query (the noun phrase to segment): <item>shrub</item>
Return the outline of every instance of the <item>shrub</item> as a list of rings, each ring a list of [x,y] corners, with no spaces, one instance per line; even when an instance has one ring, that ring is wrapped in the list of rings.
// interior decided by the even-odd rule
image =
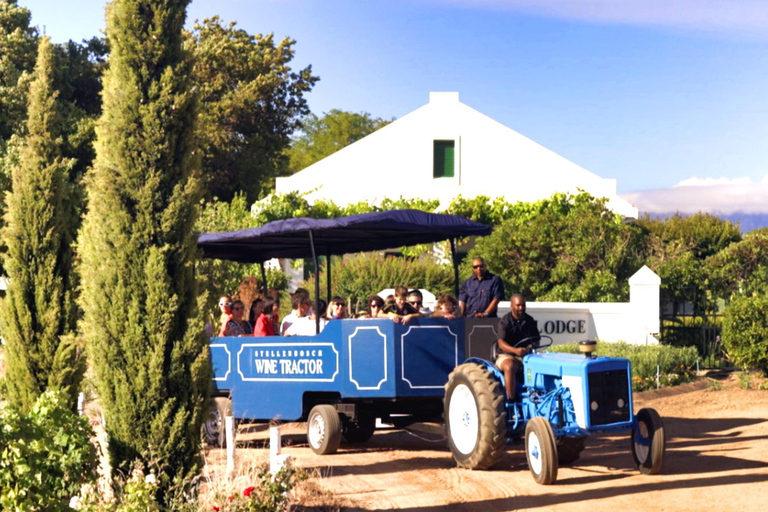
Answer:
[[[761,370],[764,375],[768,375],[768,295],[757,295],[748,297],[739,297],[734,299],[725,311],[723,323],[723,334],[722,339],[728,355],[734,363],[745,369],[754,368]]]
[[[698,353],[695,347],[674,347],[662,345],[633,345],[622,342],[614,343],[603,342],[599,344],[597,354],[603,356],[629,359],[631,364],[633,379],[633,390],[638,391],[655,388],[657,384],[657,367],[659,375],[659,385],[666,386],[681,384],[688,381],[692,378],[692,367],[698,358]],[[568,344],[556,345],[550,348],[551,351],[571,353],[579,353],[578,344]]]
[[[398,285],[428,290],[437,296],[443,293],[453,292],[453,272],[450,265],[438,264],[425,259],[413,260],[402,258],[386,257],[374,254],[366,253],[344,258],[340,264],[335,262],[332,267],[332,282],[331,293],[345,298],[353,311],[358,304],[364,306],[369,296],[387,288],[393,288]],[[301,285],[311,291],[314,290],[314,276]],[[325,291],[325,279],[326,273],[321,266],[321,296]]]
[[[66,401],[58,392],[46,391],[36,401],[29,414],[20,414],[13,408],[0,409],[0,497],[0,509],[19,511],[45,510],[54,512],[67,510],[70,497],[78,493],[82,484],[95,481],[97,460],[95,447],[89,442],[92,431],[85,417],[78,416],[65,406]]]

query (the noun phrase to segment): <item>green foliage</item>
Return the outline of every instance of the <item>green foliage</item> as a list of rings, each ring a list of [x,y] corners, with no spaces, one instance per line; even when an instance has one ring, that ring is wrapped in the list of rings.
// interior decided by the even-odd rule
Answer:
[[[334,258],[332,269],[332,281],[331,294],[344,297],[352,310],[364,309],[368,298],[383,289],[403,285],[410,289],[417,288],[427,289],[437,296],[444,293],[453,292],[453,272],[450,265],[440,265],[426,259],[416,260],[388,257],[367,253],[361,253],[351,256],[347,256],[339,263],[340,258]],[[321,296],[324,296],[326,288],[325,275],[325,266],[321,264]],[[302,286],[310,291],[314,291],[314,276],[307,281]]]
[[[255,485],[246,487],[239,493],[228,496],[217,496],[216,500],[218,504],[213,506],[213,511],[230,512],[282,512],[288,509],[290,491],[299,483],[307,479],[309,475],[304,471],[290,466],[281,468],[273,477],[267,465],[262,465],[257,473]]]
[[[723,389],[723,385],[720,381],[713,379],[709,379],[708,388],[709,391],[719,391]]]
[[[760,383],[758,386],[758,389],[762,391],[768,390],[768,380],[766,380],[761,382]]]
[[[751,389],[751,382],[750,375],[749,371],[744,371],[739,373],[737,377],[738,381],[739,387],[746,390]]]
[[[631,366],[633,378],[633,390],[640,391],[656,387],[657,368],[660,375],[660,385],[676,385],[689,381],[692,377],[692,368],[699,357],[695,347],[674,347],[662,345],[635,345],[622,342],[616,343],[603,342],[598,344],[597,355],[602,356],[629,359]],[[578,344],[563,344],[551,347],[549,351],[572,353],[579,353]]]
[[[756,368],[768,374],[768,296],[761,294],[752,296],[735,298],[726,309],[724,316],[722,340],[729,356],[735,364],[745,369]]]
[[[8,400],[23,411],[29,410],[39,395],[48,388],[59,388],[73,400],[85,368],[71,336],[75,329],[76,313],[72,244],[76,230],[76,222],[71,206],[72,190],[67,178],[71,162],[63,158],[61,149],[62,117],[57,104],[57,93],[53,87],[54,53],[48,38],[43,37],[31,87],[27,134],[22,142],[18,164],[13,170],[13,190],[8,196],[8,210],[2,236],[7,252],[4,256],[4,266],[10,278],[7,293],[0,306],[0,327],[6,342]]]
[[[68,408],[66,399],[55,392],[47,391],[40,396],[28,414],[21,414],[11,407],[0,409],[0,497],[0,507],[4,510],[31,512],[41,510],[52,512],[70,510],[67,505],[69,498],[79,492],[81,485],[95,480],[97,463],[96,450],[89,440],[93,433],[85,417],[78,416]]]
[[[289,159],[288,168],[290,174],[296,173],[320,160],[361,139],[392,122],[379,118],[374,118],[367,112],[355,113],[334,109],[319,118],[312,113],[303,121],[301,134],[293,140],[291,146],[286,152]]]
[[[683,303],[691,303],[697,312],[712,311],[716,306],[716,300],[720,293],[717,287],[708,286],[707,279],[713,269],[704,262],[730,245],[742,239],[737,225],[704,212],[689,216],[675,215],[664,219],[642,218],[637,221],[637,225],[644,231],[645,241],[646,264],[660,276],[663,296],[667,300],[672,301],[674,308]]]
[[[188,1],[116,0],[107,6],[107,36],[110,47],[109,66],[104,76],[103,113],[97,125],[96,162],[87,182],[88,208],[78,242],[83,284],[80,302],[85,316],[80,326],[93,364],[108,435],[110,460],[113,468],[127,474],[137,461],[158,476],[158,494],[162,499],[169,488],[196,474],[200,468],[200,429],[210,388],[211,368],[196,291],[193,264],[196,248],[192,232],[201,195],[199,183],[192,171],[199,167],[193,150],[196,103],[189,56],[182,47],[182,31]]]
[[[605,201],[583,193],[575,196],[556,194],[548,200],[525,207],[521,205],[521,215],[514,215],[501,223],[490,236],[479,239],[463,265],[462,275],[470,275],[469,263],[474,256],[484,257],[490,270],[501,277],[508,293],[520,292],[530,300],[602,302],[627,300],[628,292],[627,279],[642,266],[641,251],[641,232],[633,226],[622,223],[621,218],[606,208]]]
[[[217,16],[195,24],[192,33],[187,36],[187,44],[195,59],[193,73],[194,87],[199,91],[201,108],[197,137],[203,156],[202,166],[204,184],[208,198],[216,197],[229,201],[237,191],[243,191],[251,202],[272,189],[274,177],[281,173],[287,159],[283,153],[290,143],[290,136],[300,125],[301,118],[310,112],[304,95],[310,91],[318,79],[312,72],[311,65],[295,73],[289,65],[293,58],[295,41],[287,38],[276,44],[273,34],[251,35],[236,26],[235,21],[225,25]]]
[[[158,512],[162,509],[156,498],[157,482],[154,474],[145,475],[142,470],[134,470],[132,476],[124,482],[117,482],[115,496],[112,500],[104,501],[101,496],[89,489],[80,496],[73,498],[73,507],[84,512]],[[170,506],[167,510],[173,510]]]
[[[14,133],[18,133],[24,123],[26,110],[25,100],[26,94],[26,86],[23,74],[32,72],[35,65],[38,33],[36,28],[30,26],[31,14],[29,9],[18,6],[17,0],[0,0],[0,141],[7,141]]]
[[[743,240],[730,245],[708,259],[706,263],[707,271],[711,277],[711,282],[726,294],[726,299],[735,294],[751,295],[756,294],[764,294],[768,289],[768,230],[757,230],[746,235]]]

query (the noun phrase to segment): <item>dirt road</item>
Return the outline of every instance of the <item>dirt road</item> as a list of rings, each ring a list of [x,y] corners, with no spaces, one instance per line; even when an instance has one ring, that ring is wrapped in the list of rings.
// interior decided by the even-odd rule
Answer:
[[[292,455],[299,466],[317,468],[324,477],[318,480],[320,486],[340,497],[348,504],[344,511],[402,510],[412,512],[481,512],[514,510],[623,511],[764,511],[768,506],[768,391],[739,389],[732,380],[720,391],[707,390],[706,384],[635,395],[635,407],[655,407],[664,419],[667,437],[667,452],[662,474],[651,476],[641,475],[634,469],[628,436],[595,436],[589,439],[580,459],[570,467],[561,467],[555,485],[543,486],[535,484],[528,470],[522,446],[510,446],[500,465],[492,471],[470,471],[456,468],[444,441],[438,435],[392,430],[379,431],[364,445],[343,445],[338,454],[320,457],[310,451],[302,434],[286,435],[284,452]]]

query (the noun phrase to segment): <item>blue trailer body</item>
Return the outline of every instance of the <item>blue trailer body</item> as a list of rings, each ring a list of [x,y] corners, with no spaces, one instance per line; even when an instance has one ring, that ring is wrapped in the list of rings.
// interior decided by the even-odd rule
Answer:
[[[387,319],[351,319],[330,321],[322,332],[314,336],[275,337],[228,337],[212,338],[210,346],[216,388],[230,392],[232,399],[232,412],[235,417],[263,421],[276,419],[291,421],[303,419],[307,412],[305,398],[308,393],[330,397],[339,402],[365,401],[372,404],[379,400],[393,401],[427,397],[442,399],[449,373],[465,358],[464,343],[464,320],[414,319],[406,326]]]

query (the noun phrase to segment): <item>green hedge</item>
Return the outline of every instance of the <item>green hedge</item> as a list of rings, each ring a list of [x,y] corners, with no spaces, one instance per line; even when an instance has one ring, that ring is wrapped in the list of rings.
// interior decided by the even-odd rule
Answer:
[[[680,384],[691,380],[693,375],[692,370],[699,356],[695,347],[675,347],[663,345],[633,345],[622,342],[613,343],[603,342],[598,344],[597,355],[609,357],[625,358],[630,360],[633,378],[633,388],[636,392],[656,387],[657,366],[660,374],[659,384],[663,386]],[[579,353],[578,343],[557,345],[550,347],[550,351],[569,353]]]

